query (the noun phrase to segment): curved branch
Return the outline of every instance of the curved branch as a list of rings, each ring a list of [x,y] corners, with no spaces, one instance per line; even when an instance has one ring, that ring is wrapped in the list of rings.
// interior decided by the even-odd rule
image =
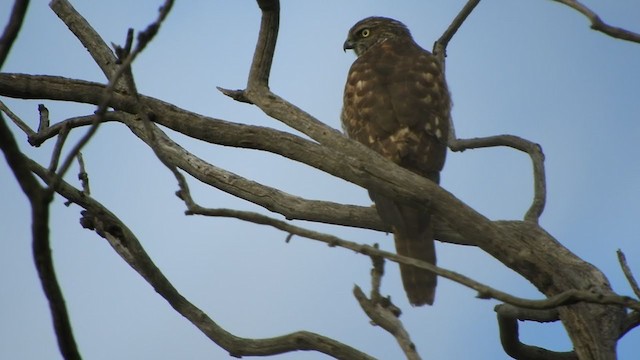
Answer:
[[[159,124],[197,139],[220,145],[262,150],[283,156],[323,170],[340,173],[348,170],[344,160],[344,154],[321,146],[316,143],[288,133],[264,127],[240,124],[198,115],[153,98],[142,96],[144,102],[153,112],[152,119]],[[284,216],[288,219],[296,219],[363,228],[389,232],[389,228],[380,221],[375,208],[347,205],[324,201],[305,200],[274,189],[265,187],[232,174],[231,180],[240,178],[241,184],[250,185],[254,191],[240,193],[237,186],[222,189]],[[100,84],[54,77],[17,74],[0,74],[0,95],[23,98],[49,99],[79,102],[93,104],[100,101],[101,89],[105,86]],[[131,96],[115,93],[110,106],[124,111],[107,112],[103,121],[116,121],[124,123],[135,123],[135,117],[126,112],[135,112],[135,99]],[[29,138],[31,143],[37,145],[58,134],[63,127],[73,128],[88,125],[94,121],[95,115],[72,118],[48,127],[43,133],[39,133]],[[439,217],[435,224],[437,238],[441,241],[464,245],[477,245],[473,237],[465,238],[451,228],[446,221]],[[223,183],[229,179],[205,163],[197,163],[208,170],[205,175],[192,163],[186,161],[184,166],[191,167],[190,173],[201,173],[198,179],[208,184]]]
[[[619,338],[621,338],[629,332],[640,325],[640,312],[638,311],[633,311],[629,314],[628,314],[622,326],[622,330],[620,332]]]
[[[60,351],[65,359],[81,359],[80,355],[76,344],[63,294],[57,279],[50,247],[48,222],[49,218],[50,204],[53,198],[51,193],[43,189],[31,172],[28,164],[30,160],[23,155],[20,151],[10,130],[6,125],[4,118],[0,113],[0,149],[4,154],[7,162],[23,191],[29,200],[31,207],[32,224],[31,228],[32,236],[32,249],[33,257],[43,290],[48,302]]]
[[[300,350],[312,350],[321,352],[337,358],[360,359],[373,359],[372,357],[338,341],[308,331],[300,331],[277,337],[262,339],[251,339],[238,337],[226,331],[203,312],[181,295],[178,291],[155,265],[135,236],[122,221],[97,201],[62,180],[57,190],[61,195],[85,209],[83,213],[82,225],[94,231],[107,240],[117,253],[153,287],[175,310],[186,318],[197,327],[208,337],[235,357],[271,355]],[[42,167],[29,159],[30,169],[47,183],[53,181],[53,177]]]
[[[523,317],[522,309],[503,304],[495,307],[497,315],[501,341],[503,348],[508,355],[515,359],[524,360],[536,360],[540,359],[551,360],[579,360],[574,351],[566,352],[555,352],[542,348],[524,344],[519,339],[519,329],[518,320],[529,320],[532,314],[529,309],[524,309],[525,314]],[[555,316],[548,317],[547,313],[540,314],[544,317],[537,321],[554,321],[558,320],[556,311]]]
[[[450,150],[457,152],[461,152],[470,149],[474,149],[488,147],[504,146],[519,150],[526,153],[530,156],[533,165],[534,185],[534,197],[531,205],[524,217],[524,220],[538,223],[539,218],[542,214],[546,201],[546,180],[544,164],[544,155],[541,147],[537,144],[525,139],[511,135],[501,135],[482,138],[461,139],[455,138],[455,131],[451,131],[448,143]]]
[[[348,140],[338,132],[322,123],[307,113],[273,93],[266,87],[258,87],[239,92],[228,92],[235,97],[254,104],[266,114],[303,133],[319,143],[331,149],[338,149],[348,155],[342,161],[349,164],[347,171],[337,175],[351,182],[399,201],[418,205],[429,204],[432,214],[439,215],[465,238],[474,239],[482,249],[529,280],[546,295],[551,297],[565,290],[570,291],[589,288],[606,296],[612,293],[611,287],[603,274],[598,269],[574,255],[532,221],[506,227],[498,226],[435,184],[389,162],[358,143]],[[578,355],[587,358],[607,358],[614,354],[617,339],[609,335],[619,329],[625,314],[621,307],[579,304],[561,309],[560,314]],[[274,37],[266,37],[260,34],[259,39],[276,42]],[[261,26],[261,31],[271,31],[277,35],[277,28],[267,29]]]
[[[583,4],[576,0],[552,0],[565,5],[578,11],[587,17],[591,23],[591,27],[592,29],[603,33],[614,38],[633,42],[640,43],[640,34],[621,28],[608,25],[603,21],[600,18],[596,13]]]

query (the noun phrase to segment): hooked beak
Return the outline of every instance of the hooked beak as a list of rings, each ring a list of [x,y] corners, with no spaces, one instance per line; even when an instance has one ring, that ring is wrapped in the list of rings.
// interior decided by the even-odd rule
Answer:
[[[353,50],[354,48],[354,46],[351,40],[351,39],[348,38],[344,43],[343,46],[343,51],[346,52],[346,50]]]

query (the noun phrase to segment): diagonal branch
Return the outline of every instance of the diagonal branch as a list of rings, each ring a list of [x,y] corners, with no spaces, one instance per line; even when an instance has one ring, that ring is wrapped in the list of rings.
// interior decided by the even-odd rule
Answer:
[[[96,132],[106,111],[117,86],[121,86],[119,79],[123,76],[125,76],[125,86],[129,86],[130,90],[135,88],[132,81],[128,82],[126,80],[131,80],[130,73],[130,69],[131,65],[136,58],[145,48],[155,35],[171,8],[173,0],[168,0],[160,9],[158,17],[147,29],[139,34],[139,40],[135,49],[126,55],[126,56],[116,68],[114,73],[110,74],[109,81],[102,94],[96,112],[96,117],[87,131],[71,149],[62,163],[57,173],[58,179],[62,179],[77,155],[93,136]],[[91,33],[91,27],[84,20],[71,6],[66,0],[55,0],[51,3],[52,9],[57,4],[64,8],[70,8],[69,13],[75,20],[86,23],[83,29],[91,34],[92,40],[97,41],[94,36],[100,37]],[[53,181],[51,185],[54,189],[58,181]],[[75,22],[70,22],[73,29]]]
[[[636,297],[640,300],[640,287],[637,282],[627,262],[626,257],[622,250],[618,249],[617,252],[618,259],[624,274],[632,289]]]
[[[461,274],[421,261],[381,250],[371,246],[348,241],[334,236],[302,228],[258,213],[228,209],[213,209],[203,208],[193,202],[192,209],[188,213],[210,216],[234,218],[258,224],[267,225],[295,235],[326,243],[332,247],[342,247],[369,256],[377,256],[398,263],[410,265],[433,272],[443,277],[477,291],[479,299],[496,299],[521,308],[538,310],[553,309],[562,306],[583,302],[620,305],[640,311],[640,302],[625,296],[596,294],[590,291],[569,290],[543,300],[530,300],[517,297],[483,284]],[[181,189],[180,196],[184,196],[185,192]]]
[[[583,4],[576,0],[552,0],[565,5],[581,13],[588,18],[591,23],[591,27],[592,29],[603,33],[614,38],[633,42],[640,43],[640,34],[621,28],[606,24],[595,12]]]
[[[450,41],[474,9],[479,4],[480,0],[469,0],[461,10],[438,40],[434,44],[433,49],[433,53],[437,58],[444,70],[446,54],[446,49]]]
[[[113,52],[104,42],[100,36],[90,24],[75,9],[67,0],[52,0],[49,5],[54,12],[65,24],[69,29],[80,41],[84,46],[105,75],[107,79],[113,79],[118,69],[116,56]],[[124,84],[122,80],[118,80],[116,89],[124,89]]]
[[[19,116],[14,113],[1,101],[0,102],[0,112],[2,112],[6,114],[19,128],[29,136],[31,136],[35,135],[35,133]]]
[[[58,193],[69,200],[85,209],[81,222],[83,226],[95,231],[102,237],[106,239],[118,254],[154,288],[175,310],[186,318],[208,337],[235,357],[250,356],[262,356],[285,353],[300,350],[311,350],[321,352],[339,359],[373,359],[372,357],[338,341],[308,331],[300,331],[272,338],[260,339],[251,339],[238,337],[228,332],[221,327],[201,310],[182,296],[153,262],[131,230],[117,217],[101,204],[89,196],[61,180],[57,189]],[[43,180],[48,183],[54,180],[48,171],[33,161],[29,161],[29,168]]]
[[[9,20],[0,39],[0,67],[1,69],[7,58],[11,48],[22,26],[26,13],[29,4],[29,0],[16,0],[14,3]]]

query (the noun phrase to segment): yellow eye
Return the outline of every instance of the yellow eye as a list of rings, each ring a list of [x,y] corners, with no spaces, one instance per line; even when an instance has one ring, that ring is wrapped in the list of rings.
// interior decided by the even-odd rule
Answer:
[[[364,38],[368,37],[370,34],[370,30],[368,29],[363,29],[361,32],[361,36]]]

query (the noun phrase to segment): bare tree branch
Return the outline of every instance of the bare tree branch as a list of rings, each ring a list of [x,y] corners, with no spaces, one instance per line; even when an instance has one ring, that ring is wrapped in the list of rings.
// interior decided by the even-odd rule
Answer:
[[[531,205],[524,217],[525,221],[533,222],[537,224],[540,216],[542,215],[546,201],[546,180],[544,162],[544,155],[541,147],[537,144],[525,139],[511,135],[501,135],[482,138],[462,139],[455,138],[455,131],[450,131],[450,136],[448,142],[449,146],[452,151],[461,152],[470,149],[474,149],[488,147],[504,146],[519,150],[528,154],[532,160],[534,180],[534,197]],[[451,123],[451,129],[453,129],[453,123]]]
[[[30,202],[32,222],[31,230],[32,234],[32,253],[41,284],[49,305],[59,349],[64,359],[81,359],[80,355],[75,341],[63,295],[57,280],[49,242],[49,218],[50,204],[54,195],[42,188],[27,165],[28,160],[20,150],[11,131],[5,122],[4,117],[0,111],[0,147],[20,186]],[[17,0],[14,4],[10,20],[0,40],[0,69],[4,63],[22,25],[26,12],[28,1],[21,1]],[[2,111],[10,115],[22,130],[33,133],[30,128],[2,104]]]
[[[519,329],[518,320],[528,320],[532,317],[532,313],[530,309],[524,309],[525,315],[523,316],[522,309],[504,304],[495,306],[495,310],[497,314],[500,333],[500,337],[502,345],[506,353],[514,359],[525,360],[537,360],[541,359],[550,360],[578,360],[576,353],[572,351],[568,352],[556,352],[534,346],[523,344],[519,339]],[[543,316],[538,317],[536,321],[558,321],[557,312],[550,317],[548,312],[539,314]]]
[[[398,317],[391,311],[375,301],[368,299],[361,289],[356,285],[353,290],[353,293],[359,304],[363,310],[372,321],[376,325],[380,326],[394,337],[405,354],[407,359],[412,360],[417,360],[421,359],[408,333],[404,328]]]
[[[102,98],[95,113],[96,117],[88,130],[72,148],[65,159],[62,163],[57,173],[58,179],[62,178],[79,152],[88,142],[96,132],[107,109],[110,101],[115,89],[119,85],[118,81],[121,76],[125,74],[130,74],[130,66],[137,56],[142,52],[158,31],[161,23],[166,17],[172,6],[173,0],[167,0],[165,4],[160,9],[159,17],[144,31],[139,34],[138,44],[132,52],[126,54],[126,58],[122,59],[121,64],[111,76],[107,85],[102,94]],[[68,13],[76,19],[79,18],[79,23],[83,20],[65,0],[55,0],[51,3],[52,9],[56,3],[68,6],[72,10]],[[135,85],[131,81],[124,86],[128,86],[130,90],[135,89]],[[90,27],[87,23],[85,30],[91,34]],[[56,187],[56,180],[51,184]],[[129,75],[126,79],[132,79]]]
[[[29,136],[31,136],[35,134],[35,132],[18,116],[14,113],[1,101],[0,102],[0,111],[5,113],[19,128]]]
[[[84,46],[105,75],[107,79],[113,79],[118,68],[117,63],[117,59],[112,50],[105,44],[100,36],[86,20],[73,7],[67,0],[52,0],[49,5],[59,18],[66,24],[69,29],[80,41]],[[120,79],[116,88],[120,90],[124,88],[124,84]]]
[[[370,298],[367,298],[358,285],[354,286],[353,293],[360,306],[371,320],[373,325],[379,326],[389,333],[395,338],[407,359],[414,360],[418,360],[421,358],[417,351],[415,346],[399,318],[401,311],[392,303],[388,297],[382,297],[379,291],[384,270],[384,258],[372,254],[371,258],[373,266],[371,271],[372,285]],[[378,249],[376,243],[373,248]]]
[[[437,219],[456,232],[458,237],[478,245],[484,250],[524,276],[553,301],[551,306],[564,305],[558,311],[576,348],[576,353],[581,357],[606,358],[605,354],[615,354],[615,339],[611,338],[609,329],[619,329],[625,317],[621,306],[637,307],[637,303],[630,299],[615,296],[603,274],[571,253],[533,221],[519,222],[498,222],[490,221],[439,187],[392,164],[347,138],[268,90],[269,71],[278,30],[278,1],[258,1],[263,13],[263,21],[246,90],[224,92],[238,99],[254,103],[267,114],[304,133],[317,142],[304,143],[292,138],[290,143],[299,145],[298,149],[312,150],[312,157],[279,149],[280,153],[357,184],[402,201],[419,204],[430,203]],[[300,205],[304,200],[250,181],[206,163],[188,153],[156,128],[149,126],[153,131],[147,131],[127,116],[122,119],[134,132],[173,166],[181,168],[199,180],[245,199],[266,196],[272,203],[258,202],[261,206],[294,218],[300,218]],[[144,110],[142,115],[157,123],[172,122],[166,117],[176,115],[186,118],[194,116],[161,102],[119,92],[111,92],[110,106],[140,116],[140,105]],[[45,89],[19,88],[22,84],[7,84],[2,81],[18,79],[15,75],[0,75],[0,92],[21,92],[29,97]],[[76,101],[85,102],[95,96],[75,89],[71,91],[53,86],[58,95],[65,92]],[[202,126],[209,131],[220,126],[237,129],[236,124],[228,125],[215,120]],[[544,207],[544,195],[536,210],[530,210],[525,218],[530,220],[537,217]],[[292,204],[274,204],[272,199],[292,201]],[[617,306],[590,305],[580,301],[590,301]],[[314,159],[318,154],[329,155],[321,160]],[[354,207],[355,213],[364,214],[360,207]],[[244,147],[259,146],[257,140]],[[68,85],[68,81],[57,81],[60,86]],[[242,141],[226,138],[229,144]],[[191,125],[176,125],[183,130]],[[335,154],[342,154],[338,163]],[[87,82],[80,87],[91,88]],[[351,218],[342,221],[354,222]],[[419,267],[425,264],[413,264]]]
[[[624,274],[632,289],[636,297],[640,300],[640,287],[637,282],[627,262],[626,257],[622,250],[618,249],[617,252],[618,259]]]
[[[272,61],[276,43],[279,24],[279,16],[280,6],[278,0],[256,0],[262,12],[262,16],[258,40],[249,74],[247,85],[247,89],[258,88],[264,87],[268,88],[268,84]]]
[[[0,67],[1,69],[7,58],[11,48],[20,30],[25,17],[29,2],[28,0],[15,0],[9,20],[0,39]]]
[[[238,337],[226,331],[216,323],[212,319],[181,295],[178,291],[155,265],[135,236],[124,223],[100,203],[62,180],[57,188],[58,193],[70,201],[77,204],[85,209],[81,222],[83,226],[94,231],[107,240],[116,252],[136,271],[179,313],[185,317],[214,342],[229,352],[231,356],[237,357],[248,356],[263,356],[284,353],[299,350],[311,350],[321,352],[339,359],[373,359],[372,357],[338,341],[308,331],[300,331],[277,337],[262,339],[251,339]],[[54,177],[49,174],[47,170],[28,159],[29,168],[47,183],[54,181]]]
[[[632,311],[626,318],[623,324],[622,329],[620,333],[619,338],[621,338],[629,332],[640,325],[640,312],[638,311]]]
[[[596,13],[583,4],[576,0],[552,0],[565,5],[576,10],[586,16],[591,23],[591,28],[612,37],[633,42],[640,43],[640,34],[621,28],[609,25],[602,21]]]
[[[344,153],[331,150],[316,143],[288,133],[268,128],[234,123],[195,114],[152,98],[143,96],[143,101],[153,112],[153,121],[174,130],[197,139],[221,145],[269,151],[329,172],[338,174],[348,170],[344,163]],[[380,220],[374,208],[339,204],[333,202],[306,200],[242,179],[240,184],[251,184],[253,191],[240,193],[238,187],[227,188],[231,194],[242,198],[283,215],[288,219],[299,219],[339,225],[367,228],[386,232],[391,231]],[[0,94],[15,97],[33,97],[90,103],[94,104],[100,101],[101,89],[105,85],[61,78],[12,74],[0,74]],[[89,125],[95,120],[95,115],[72,118],[50,126],[45,133],[32,135],[28,141],[37,146],[59,133],[65,122],[71,128]],[[475,245],[474,238],[464,238],[450,227],[444,219],[435,222],[437,238],[441,241],[464,245]],[[134,99],[130,96],[116,93],[109,106],[135,113]],[[124,112],[116,111],[106,113],[104,121],[116,121],[124,123],[135,123],[135,117]],[[218,183],[211,177],[218,170],[210,169],[204,174],[199,175],[200,180],[209,184]],[[199,171],[190,163],[185,161],[185,166],[192,167],[191,173]],[[220,173],[220,177],[224,180],[224,173]],[[233,178],[239,178],[234,173]]]
[[[399,201],[419,205],[428,203],[433,214],[441,215],[446,222],[464,237],[475,238],[481,248],[524,276],[548,296],[554,297],[559,291],[591,288],[602,294],[614,293],[604,275],[596,268],[573,255],[537,225],[536,221],[528,221],[503,228],[462,203],[446,191],[410,172],[394,166],[371,151],[367,152],[361,144],[348,140],[310,115],[268,90],[267,78],[257,80],[265,82],[259,86],[249,87],[243,91],[222,91],[234,98],[255,104],[266,114],[305,134],[326,147],[340,150],[350,155],[347,160],[367,158],[366,163],[359,163],[353,170],[366,177],[356,180],[342,172],[342,177],[361,186]],[[614,357],[617,338],[611,335],[621,324],[625,316],[621,308],[613,306],[601,307],[594,305],[579,304],[559,310],[560,316],[574,344],[576,353],[583,358],[610,358]],[[277,22],[264,20],[266,16],[274,16],[263,11],[263,20],[256,49],[274,47],[278,30]],[[262,51],[254,53],[254,63],[261,60],[264,64],[271,63],[271,58],[264,59]],[[411,196],[402,193],[409,188],[421,190]],[[376,181],[386,179],[384,187]],[[389,169],[383,174],[377,172],[383,169]],[[536,237],[537,243],[529,242]],[[401,173],[402,179],[394,177]],[[399,185],[408,180],[403,187]],[[538,254],[546,254],[544,258]],[[508,228],[516,232],[511,233]]]
[[[517,297],[483,284],[461,274],[421,261],[381,250],[371,246],[347,241],[332,235],[325,234],[302,228],[269,217],[258,213],[228,209],[210,209],[202,208],[198,205],[193,206],[194,211],[189,210],[190,213],[203,215],[235,218],[253,223],[271,226],[291,234],[323,242],[333,247],[342,247],[369,256],[378,256],[394,262],[410,265],[433,272],[441,276],[477,291],[479,299],[496,299],[521,308],[537,310],[554,309],[558,307],[577,303],[581,301],[602,304],[614,304],[640,310],[640,302],[625,296],[596,294],[590,291],[569,290],[543,300],[530,300]],[[181,197],[185,194],[181,191]]]
[[[434,43],[433,50],[433,54],[436,56],[442,67],[444,69],[446,54],[446,49],[450,41],[467,18],[475,8],[479,4],[480,0],[469,0],[461,10],[438,40]]]
[[[49,206],[52,199],[52,194],[41,187],[27,165],[28,160],[20,151],[10,130],[7,126],[2,115],[0,113],[0,148],[4,153],[7,161],[23,191],[27,196],[31,205],[32,227],[32,248],[34,260],[44,293],[48,300],[59,348],[65,359],[81,359],[76,345],[63,295],[57,280],[49,243]]]

